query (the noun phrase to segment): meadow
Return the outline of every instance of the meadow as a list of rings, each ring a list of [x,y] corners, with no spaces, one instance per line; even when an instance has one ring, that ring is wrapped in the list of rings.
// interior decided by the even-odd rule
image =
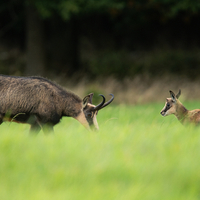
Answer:
[[[182,126],[174,116],[162,117],[159,112],[164,107],[164,103],[160,103],[139,105],[111,105],[100,111],[97,117],[100,129],[98,132],[89,132],[78,122],[71,118],[63,118],[60,124],[55,126],[55,134],[47,136],[41,132],[36,136],[31,136],[28,134],[29,126],[20,124],[6,122],[1,125],[0,142],[0,198],[4,200],[22,200],[26,199],[31,200],[56,200],[78,200],[83,199],[89,200],[93,199],[98,200],[133,200],[170,200],[193,200],[200,199],[200,128],[191,126],[186,127]],[[191,101],[184,104],[188,109],[200,108],[200,102]]]

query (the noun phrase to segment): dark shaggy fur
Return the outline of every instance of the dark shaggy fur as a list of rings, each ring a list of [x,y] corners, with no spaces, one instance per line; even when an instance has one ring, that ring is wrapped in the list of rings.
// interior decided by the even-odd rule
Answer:
[[[49,124],[54,125],[58,123],[63,116],[76,117],[81,112],[82,106],[82,100],[76,95],[72,93],[67,91],[58,85],[44,78],[38,77],[20,77],[0,75],[0,123],[2,123],[4,118],[12,119],[14,117],[13,121],[23,122],[31,124],[32,128],[37,127],[41,124]]]

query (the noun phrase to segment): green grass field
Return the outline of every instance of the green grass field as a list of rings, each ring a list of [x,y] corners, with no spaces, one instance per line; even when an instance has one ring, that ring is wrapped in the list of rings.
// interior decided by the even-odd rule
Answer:
[[[200,199],[200,128],[191,126],[187,127],[183,127],[174,116],[162,117],[160,111],[164,105],[164,101],[162,104],[152,104],[132,106],[121,105],[109,106],[98,113],[99,132],[89,132],[80,124],[76,120],[69,118],[63,118],[62,122],[56,126],[54,135],[46,136],[41,132],[35,137],[28,134],[29,126],[13,123],[5,123],[1,125],[0,142],[0,199],[5,200],[78,200],[82,199],[95,200],[141,200],[145,199],[150,200],[186,200]],[[187,102],[186,107],[192,109],[200,107],[200,102]]]

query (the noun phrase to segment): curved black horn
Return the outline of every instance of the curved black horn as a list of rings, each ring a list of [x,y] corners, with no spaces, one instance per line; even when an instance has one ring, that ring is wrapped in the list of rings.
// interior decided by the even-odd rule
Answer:
[[[102,94],[98,95],[103,97],[103,101],[95,107],[94,106],[94,110],[98,110],[101,109],[102,105],[103,106],[105,102],[105,98]]]
[[[101,108],[103,108],[111,103],[114,99],[114,95],[112,94],[110,94],[112,97],[109,101],[104,104]]]

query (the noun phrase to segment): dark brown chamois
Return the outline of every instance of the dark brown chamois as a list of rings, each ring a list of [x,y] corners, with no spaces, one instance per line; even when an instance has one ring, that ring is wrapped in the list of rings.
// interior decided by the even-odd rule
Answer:
[[[83,100],[75,94],[64,89],[60,86],[49,80],[41,77],[20,77],[12,76],[0,75],[0,124],[4,121],[11,121],[21,123],[26,123],[31,124],[30,131],[39,132],[42,127],[44,132],[53,131],[53,126],[60,122],[60,119],[64,116],[72,117],[76,119],[83,125],[88,129],[98,129],[98,124],[96,118],[98,111],[111,103],[114,98],[114,94],[109,94],[113,97],[105,104],[105,97],[102,95],[103,100],[100,104],[96,106],[92,104],[92,99],[93,95],[92,93],[83,98]]]
[[[179,92],[176,96],[173,91],[169,91],[171,96],[171,98],[167,98],[166,101],[164,108],[161,111],[161,115],[163,116],[167,116],[171,114],[174,114],[177,118],[182,124],[193,124],[197,125],[200,124],[200,109],[191,110],[187,110],[183,105],[178,99],[181,93],[181,90],[179,90]]]

